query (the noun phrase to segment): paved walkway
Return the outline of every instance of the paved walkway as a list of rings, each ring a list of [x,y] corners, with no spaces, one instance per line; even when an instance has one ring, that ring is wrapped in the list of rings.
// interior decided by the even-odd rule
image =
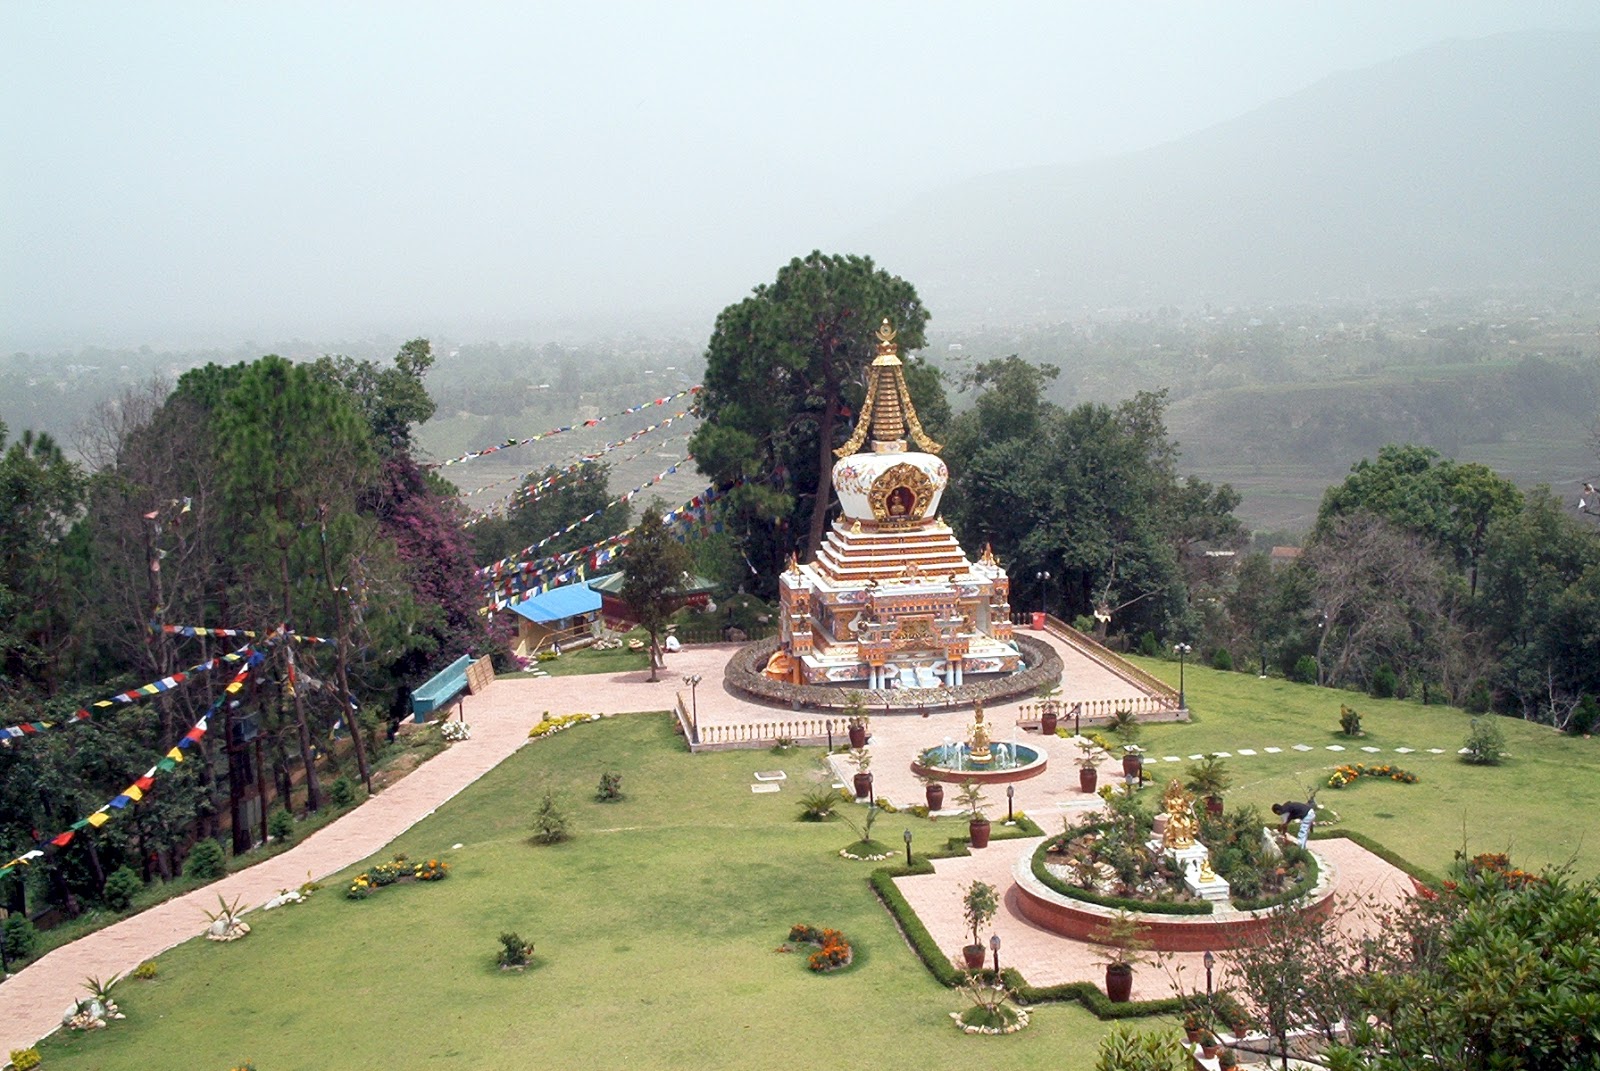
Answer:
[[[722,687],[723,669],[734,646],[693,646],[671,656],[659,682],[648,682],[648,672],[503,680],[464,702],[473,738],[451,747],[378,795],[283,854],[52,951],[0,985],[0,1052],[26,1047],[58,1027],[61,1014],[82,992],[83,978],[123,973],[165,950],[201,934],[219,896],[256,906],[284,889],[333,874],[377,852],[528,742],[527,731],[547,713],[648,711],[671,708],[685,675],[701,674],[696,703],[701,723],[744,724],[792,719],[790,712],[754,704]],[[959,953],[959,887],[977,876],[1008,888],[1011,859],[1031,842],[1000,842],[968,859],[940,861],[936,875],[907,881],[906,890],[941,946]],[[959,711],[921,717],[905,713],[872,719],[878,793],[897,801],[920,802],[922,791],[907,769],[912,749],[964,738],[971,714]],[[1017,918],[1005,920],[1003,965],[1017,966],[1035,984],[1099,976],[1090,949],[1042,932]],[[1027,742],[1048,751],[1052,765],[1048,774],[1017,784],[1013,807],[1033,813],[1048,830],[1053,827],[1047,816],[1089,805],[1093,800],[1078,792],[1071,762],[1077,751],[1066,739],[1030,736]],[[1117,698],[1127,694],[1127,684],[1059,643],[1076,698]],[[1399,872],[1341,840],[1322,844],[1350,881],[1373,887],[1399,882]],[[988,718],[998,740],[1022,739],[1016,724],[1018,702],[989,707]],[[1135,996],[1167,996],[1159,974],[1146,967],[1135,979]],[[1004,793],[990,790],[992,816],[1003,821]]]

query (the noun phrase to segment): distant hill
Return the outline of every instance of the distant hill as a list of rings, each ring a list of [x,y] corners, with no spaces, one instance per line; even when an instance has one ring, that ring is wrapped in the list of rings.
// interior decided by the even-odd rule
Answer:
[[[1100,307],[1199,302],[1263,302],[1505,285],[1585,285],[1600,279],[1600,118],[1600,33],[1520,33],[1444,44],[1364,70],[1340,74],[1240,117],[1176,142],[1092,164],[998,173],[923,197],[851,242],[913,281],[945,325],[975,318],[1036,321]]]

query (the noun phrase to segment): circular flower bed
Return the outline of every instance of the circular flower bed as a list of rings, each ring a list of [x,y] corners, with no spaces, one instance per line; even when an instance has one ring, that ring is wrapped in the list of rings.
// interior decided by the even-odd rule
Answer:
[[[1066,896],[1109,907],[1180,914],[1212,913],[1212,905],[1190,893],[1182,870],[1170,856],[1151,848],[1154,823],[1135,796],[1112,800],[1110,817],[1068,830],[1039,846],[1035,872],[1049,887]],[[1255,909],[1274,899],[1291,898],[1310,886],[1316,872],[1309,853],[1289,845],[1275,853],[1262,835],[1263,823],[1255,807],[1243,807],[1223,816],[1200,815],[1198,840],[1209,848],[1212,869],[1228,882],[1235,907]]]

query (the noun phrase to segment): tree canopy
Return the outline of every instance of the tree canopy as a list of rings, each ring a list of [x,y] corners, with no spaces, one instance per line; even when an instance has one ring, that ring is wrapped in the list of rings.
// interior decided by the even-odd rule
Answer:
[[[864,374],[876,351],[875,331],[886,318],[896,332],[908,382],[925,427],[938,429],[947,411],[935,369],[905,355],[922,347],[928,314],[911,284],[876,267],[869,257],[813,253],[781,267],[775,279],[719,313],[706,353],[706,375],[697,407],[704,421],[689,444],[701,471],[721,485],[735,485],[729,500],[751,564],[763,584],[774,584],[781,560],[791,548],[811,556],[822,541],[832,504],[831,484],[832,452],[850,433],[849,412],[864,396]]]
[[[1182,620],[1187,600],[1182,559],[1191,545],[1202,540],[1230,545],[1241,531],[1231,511],[1239,499],[1233,490],[1178,476],[1177,450],[1164,425],[1165,395],[1142,392],[1115,407],[1087,403],[1066,411],[1044,399],[1044,389],[1057,373],[1054,367],[1032,365],[1013,356],[981,364],[963,386],[979,391],[971,409],[954,419],[946,442],[952,478],[945,507],[964,545],[991,543],[1012,574],[1016,605],[1044,605],[1071,618],[1098,612],[1111,614],[1119,631],[1167,630]]]

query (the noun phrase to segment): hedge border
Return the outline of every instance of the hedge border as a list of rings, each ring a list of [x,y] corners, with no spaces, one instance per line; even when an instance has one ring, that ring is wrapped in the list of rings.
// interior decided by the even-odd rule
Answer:
[[[893,881],[896,877],[933,872],[932,862],[920,865],[879,868],[868,881],[894,919],[914,951],[937,981],[949,989],[965,983],[967,973],[957,969],[943,953]],[[1007,985],[1020,1000],[1028,1004],[1076,1001],[1101,1020],[1116,1020],[1179,1013],[1185,1005],[1182,998],[1175,997],[1152,1001],[1116,1003],[1091,982],[1077,982],[1041,988],[1030,986],[1013,967],[1000,972]],[[993,979],[993,971],[980,971],[978,976]]]

